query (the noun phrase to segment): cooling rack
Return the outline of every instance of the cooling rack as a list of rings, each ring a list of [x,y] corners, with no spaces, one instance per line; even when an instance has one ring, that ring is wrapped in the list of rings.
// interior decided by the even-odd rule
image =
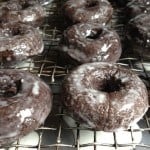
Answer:
[[[61,83],[65,76],[69,73],[71,69],[75,67],[76,63],[68,63],[65,58],[65,55],[59,51],[59,43],[62,37],[63,31],[68,25],[64,17],[62,12],[63,0],[55,0],[47,6],[46,5],[47,15],[44,25],[40,29],[43,36],[44,41],[45,45],[45,49],[43,53],[33,58],[26,61],[25,65],[15,66],[13,68],[21,69],[26,70],[40,77],[51,87],[54,94],[53,109],[46,121],[40,128],[36,130],[39,138],[36,145],[28,144],[22,144],[19,140],[13,144],[2,148],[3,149],[18,149],[31,150],[35,149],[50,150],[106,150],[104,149],[111,150],[128,150],[127,147],[131,150],[150,150],[150,109],[140,121],[139,124],[140,128],[135,129],[131,128],[127,131],[131,138],[131,142],[124,144],[118,143],[117,138],[117,133],[113,132],[111,137],[113,141],[111,144],[106,137],[106,141],[102,143],[100,138],[99,140],[96,132],[84,127],[80,126],[80,124],[75,122],[73,125],[69,125],[70,119],[67,124],[64,118],[69,116],[65,112],[64,108],[61,104],[61,98],[60,94],[61,90]],[[119,33],[123,43],[124,51],[118,63],[136,72],[146,85],[148,90],[150,91],[150,60],[137,56],[131,51],[126,46],[124,39],[124,13],[123,8],[115,10],[111,24],[109,26],[114,28]],[[136,145],[134,142],[134,133],[138,132],[142,133],[142,141]],[[83,131],[90,132],[91,140],[89,141],[85,135],[81,134]],[[118,16],[119,20],[120,21],[116,21],[116,16]],[[85,139],[83,144],[80,139]],[[114,8],[117,5],[113,4]]]

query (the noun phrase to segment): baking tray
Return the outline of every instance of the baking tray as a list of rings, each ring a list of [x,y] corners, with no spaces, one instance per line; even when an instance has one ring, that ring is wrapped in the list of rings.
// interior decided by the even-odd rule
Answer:
[[[52,111],[43,125],[33,133],[25,137],[25,142],[21,139],[12,144],[0,149],[21,150],[33,150],[37,149],[48,150],[94,150],[129,150],[150,150],[150,108],[148,111],[138,124],[139,128],[135,129],[131,128],[125,132],[129,135],[125,137],[123,133],[119,133],[122,135],[118,137],[118,133],[113,132],[109,137],[104,133],[99,136],[99,132],[94,131],[83,127],[69,118],[65,121],[68,116],[65,111],[61,103],[60,90],[61,92],[61,83],[64,78],[76,64],[72,63],[68,63],[65,59],[65,55],[60,52],[59,43],[62,37],[62,33],[67,27],[69,25],[63,15],[62,8],[64,0],[55,0],[47,6],[46,5],[47,15],[44,25],[40,29],[43,36],[44,41],[45,45],[45,51],[40,55],[35,56],[33,59],[28,60],[22,65],[12,67],[14,68],[26,70],[40,77],[51,87],[54,94],[53,107]],[[123,53],[118,63],[124,66],[129,68],[138,74],[139,76],[144,82],[150,91],[150,60],[143,58],[140,56],[135,55],[129,47],[124,38],[125,32],[125,19],[124,8],[118,8],[113,2],[112,4],[115,9],[111,23],[108,26],[116,30],[119,34],[121,38],[124,49],[123,48]],[[141,135],[141,141],[137,144],[134,139]],[[120,139],[125,140],[125,138],[130,138],[125,144],[117,140]],[[70,124],[71,120],[74,123]]]

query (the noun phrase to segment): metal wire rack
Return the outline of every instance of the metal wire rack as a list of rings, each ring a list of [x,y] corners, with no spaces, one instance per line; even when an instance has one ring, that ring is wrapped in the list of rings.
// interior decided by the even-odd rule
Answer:
[[[44,125],[40,127],[37,131],[39,137],[37,145],[28,145],[20,143],[20,139],[14,144],[13,144],[3,148],[8,149],[12,148],[17,149],[23,148],[26,149],[39,149],[60,150],[88,150],[89,146],[91,149],[89,150],[103,150],[107,147],[108,150],[120,150],[122,147],[125,150],[130,146],[130,150],[150,150],[150,108],[148,111],[140,122],[139,121],[140,128],[136,129],[130,129],[126,132],[130,133],[131,138],[131,142],[126,144],[121,144],[117,142],[117,133],[112,133],[112,138],[114,142],[110,143],[106,141],[103,144],[97,136],[97,132],[87,128],[80,126],[80,124],[76,123],[72,126],[68,126],[68,124],[64,120],[64,116],[69,116],[65,112],[63,107],[60,101],[61,82],[63,79],[75,65],[74,63],[72,64],[66,62],[65,57],[59,50],[58,46],[61,39],[63,30],[67,27],[62,11],[63,0],[53,0],[55,1],[46,7],[47,11],[47,17],[44,25],[40,28],[42,33],[45,44],[45,50],[42,54],[35,57],[26,61],[27,66],[15,66],[14,68],[26,70],[42,78],[52,89],[54,94],[54,98],[53,109],[46,121]],[[121,58],[118,63],[122,65],[131,69],[137,73],[145,83],[150,92],[150,60],[139,57],[135,57],[135,55],[125,50]],[[120,10],[116,10],[111,23],[110,26],[114,27],[119,33],[123,34],[123,26],[121,22],[117,24],[114,18],[119,14],[120,18],[122,17],[122,12],[120,8]],[[133,134],[140,131],[143,135],[142,140],[139,144],[134,144],[134,138]],[[88,137],[81,135],[82,131],[91,132],[91,141],[89,141],[82,143],[80,139]]]

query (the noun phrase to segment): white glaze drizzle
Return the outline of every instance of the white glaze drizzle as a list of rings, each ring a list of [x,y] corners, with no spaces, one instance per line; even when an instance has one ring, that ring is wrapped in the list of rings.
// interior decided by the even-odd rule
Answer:
[[[26,110],[21,110],[17,115],[17,117],[20,117],[22,123],[23,121],[24,123],[25,118],[33,116],[32,115],[32,111],[34,110],[30,109],[24,109]]]
[[[112,45],[113,44],[108,44],[104,43],[104,44],[101,48],[101,52],[107,52],[108,50]]]
[[[39,82],[37,80],[33,85],[32,92],[34,95],[39,95]]]

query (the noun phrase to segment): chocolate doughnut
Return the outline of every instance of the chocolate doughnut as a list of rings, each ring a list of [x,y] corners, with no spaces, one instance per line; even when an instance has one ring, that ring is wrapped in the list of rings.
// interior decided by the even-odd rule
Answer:
[[[65,15],[74,23],[85,22],[93,22],[98,23],[102,25],[104,25],[111,19],[113,11],[113,9],[109,2],[106,0],[73,0],[69,0],[65,3],[64,8]]]
[[[121,46],[120,39],[118,35],[115,31],[108,30],[108,29],[102,26],[99,26],[99,24],[87,23],[80,23],[70,27],[66,30],[64,32],[64,43],[62,47],[63,51],[65,51],[70,56],[79,62],[83,63],[90,62],[102,61],[105,62],[116,62],[119,58],[121,54],[122,49]]]
[[[25,135],[33,130],[37,129],[40,125],[44,123],[44,122],[51,110],[52,104],[52,93],[50,89],[41,79],[36,76],[24,71],[17,70],[11,69],[1,69],[0,72],[0,146],[8,144],[12,142]]]
[[[0,21],[1,23],[16,22],[24,23],[36,27],[40,26],[43,22],[46,15],[46,11],[45,11],[44,7],[43,7],[36,1],[20,0],[22,1],[16,0],[10,0],[10,1],[2,3],[2,5],[0,7]]]
[[[149,14],[150,12],[150,1],[148,0],[133,0],[129,2],[129,4],[128,2],[126,7],[127,13],[127,15],[130,17],[128,18],[133,18],[137,16],[138,15],[143,14],[141,13]]]
[[[42,52],[44,47],[44,44],[41,36],[39,33],[38,29],[34,28],[31,26],[23,24],[17,23],[11,23],[7,24],[1,24],[0,27],[0,62],[5,65],[12,65],[12,63],[16,63],[34,55],[36,55]]]
[[[62,100],[65,107],[69,114],[75,118],[78,122],[85,123],[89,127],[93,129],[101,130],[106,131],[115,131],[123,129],[127,129],[128,127],[133,125],[134,123],[138,122],[148,109],[148,97],[147,90],[144,84],[138,76],[133,72],[116,64],[107,63],[103,63],[97,62],[99,63],[90,63],[84,64],[80,66],[74,70],[65,78],[62,89]]]
[[[127,37],[131,42],[132,46],[134,47],[134,51],[144,57],[150,58],[150,50],[149,52],[150,46],[150,33],[149,35],[150,31],[150,14],[141,14],[134,18],[129,21],[127,28]]]

